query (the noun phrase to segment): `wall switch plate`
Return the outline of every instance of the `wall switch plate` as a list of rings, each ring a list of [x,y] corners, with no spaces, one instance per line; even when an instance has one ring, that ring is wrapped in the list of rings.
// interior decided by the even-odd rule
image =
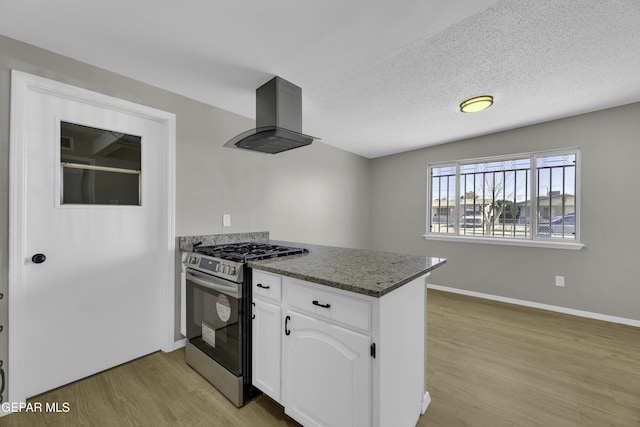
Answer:
[[[559,287],[564,287],[565,285],[565,280],[564,276],[555,276],[555,285]]]
[[[231,215],[229,214],[223,214],[223,227],[230,227],[231,225]]]

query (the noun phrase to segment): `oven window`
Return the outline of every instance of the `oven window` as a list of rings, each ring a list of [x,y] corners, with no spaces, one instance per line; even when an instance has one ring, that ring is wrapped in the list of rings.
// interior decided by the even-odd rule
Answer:
[[[60,125],[60,204],[103,205],[140,205],[141,167],[141,137],[62,121]]]
[[[236,298],[214,290],[203,287],[187,279],[187,322],[187,337],[190,342],[237,376],[242,375],[241,363],[242,345],[241,341],[242,329],[239,319],[240,301]]]

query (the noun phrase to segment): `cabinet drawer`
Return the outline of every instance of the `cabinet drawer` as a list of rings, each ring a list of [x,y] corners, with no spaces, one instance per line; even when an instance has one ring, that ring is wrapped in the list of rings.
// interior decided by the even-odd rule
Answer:
[[[270,299],[276,301],[281,301],[281,291],[282,287],[281,282],[281,276],[270,274],[257,270],[253,270],[253,295],[256,296]]]
[[[293,281],[287,281],[287,296],[290,307],[312,313],[317,317],[331,320],[362,329],[367,331],[371,330],[371,304],[369,301],[319,288],[307,286],[299,282]]]

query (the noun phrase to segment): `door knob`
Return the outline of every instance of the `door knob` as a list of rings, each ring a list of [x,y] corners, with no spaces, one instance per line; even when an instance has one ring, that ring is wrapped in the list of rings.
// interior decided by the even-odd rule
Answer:
[[[46,256],[43,254],[34,254],[31,259],[33,263],[38,264],[42,263],[46,261]]]

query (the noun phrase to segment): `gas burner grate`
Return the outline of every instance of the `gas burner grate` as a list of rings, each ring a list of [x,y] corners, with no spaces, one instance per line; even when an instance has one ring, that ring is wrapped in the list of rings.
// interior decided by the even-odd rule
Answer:
[[[283,246],[264,243],[244,242],[245,243],[227,244],[208,246],[199,246],[194,248],[195,252],[214,257],[241,262],[245,262],[249,260],[256,260],[291,255],[307,253],[306,249]]]

